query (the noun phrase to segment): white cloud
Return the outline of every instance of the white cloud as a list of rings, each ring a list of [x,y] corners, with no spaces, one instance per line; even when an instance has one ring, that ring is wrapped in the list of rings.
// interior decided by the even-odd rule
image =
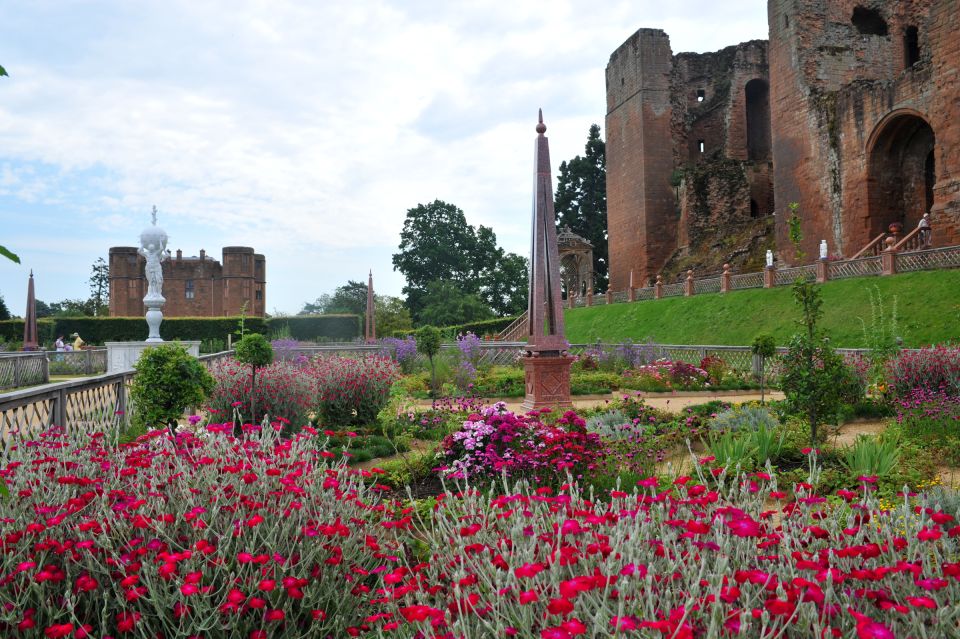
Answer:
[[[80,218],[103,232],[103,242],[129,244],[153,203],[185,242],[204,243],[210,253],[227,244],[247,244],[266,254],[275,304],[288,310],[352,277],[350,254],[361,254],[381,272],[388,272],[406,209],[439,197],[464,208],[471,223],[492,226],[507,249],[525,252],[535,109],[544,107],[555,165],[581,151],[591,122],[604,123],[604,67],[611,52],[640,26],[665,26],[674,38],[674,50],[717,48],[765,33],[764,1],[753,0],[715,9],[710,1],[686,3],[682,9],[664,2],[480,2],[446,3],[375,0],[326,2],[180,2],[110,3],[95,11],[73,6],[61,16],[56,7],[37,5],[0,28],[0,56],[11,75],[0,86],[0,196],[57,206],[64,218]],[[306,264],[286,256],[306,249],[319,257]],[[108,247],[90,247],[80,272]],[[52,168],[50,175],[31,174],[31,162]],[[393,294],[399,292],[400,278],[384,273]],[[84,290],[86,276],[77,280],[74,298]]]

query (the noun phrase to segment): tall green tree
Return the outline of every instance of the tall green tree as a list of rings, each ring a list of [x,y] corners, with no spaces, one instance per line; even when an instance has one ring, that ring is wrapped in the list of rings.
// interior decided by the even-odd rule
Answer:
[[[7,320],[11,319],[11,315],[2,295],[0,293],[0,320]]]
[[[428,303],[428,290],[431,283],[439,281],[449,283],[461,294],[478,297],[493,314],[514,314],[525,306],[526,284],[526,269],[516,268],[523,258],[505,252],[498,246],[495,233],[489,227],[469,225],[462,210],[454,205],[438,200],[428,204],[421,204],[407,211],[398,252],[393,255],[394,269],[401,272],[407,281],[403,289],[411,313],[415,322],[424,324],[423,313]]]
[[[579,155],[568,161],[561,162],[555,197],[555,209],[559,228],[567,226],[575,233],[593,243],[594,290],[604,291],[607,287],[608,277],[608,261],[605,150],[605,142],[600,136],[600,127],[594,124],[590,127],[583,157]]]
[[[93,311],[94,316],[106,315],[109,307],[109,267],[103,258],[99,257],[93,264],[89,283],[91,295],[89,301]]]
[[[388,337],[395,331],[409,330],[413,327],[411,315],[404,302],[401,298],[393,296],[375,294],[375,314],[377,335]]]
[[[421,323],[437,326],[450,326],[470,322],[491,319],[493,314],[489,307],[475,294],[461,290],[455,282],[436,280],[429,284],[424,300],[424,307],[421,311],[420,318]]]

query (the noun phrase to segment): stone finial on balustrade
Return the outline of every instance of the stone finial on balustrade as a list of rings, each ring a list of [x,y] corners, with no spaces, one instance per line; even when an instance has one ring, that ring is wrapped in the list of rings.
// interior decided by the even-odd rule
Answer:
[[[572,293],[568,291],[567,299],[568,303],[568,308],[572,310],[575,306],[575,297]]]
[[[606,302],[608,305],[613,303],[613,292],[608,286],[608,288],[605,295],[606,299]]]
[[[882,275],[892,275],[896,274],[896,251],[895,249],[896,239],[893,235],[885,239],[886,248],[881,254]]]
[[[731,289],[731,281],[730,266],[727,262],[723,266],[723,272],[721,276],[720,289],[720,293],[728,293]]]
[[[631,269],[630,273],[628,295],[628,301],[632,302],[636,301],[636,290],[634,282],[634,271]]]
[[[693,270],[688,270],[686,279],[684,285],[684,296],[693,296],[695,293],[695,287],[694,283]]]
[[[656,275],[656,281],[654,285],[654,299],[661,299],[663,295],[663,290],[662,275]]]
[[[587,290],[586,299],[586,306],[590,308],[593,304],[593,292],[592,288],[591,288]]]

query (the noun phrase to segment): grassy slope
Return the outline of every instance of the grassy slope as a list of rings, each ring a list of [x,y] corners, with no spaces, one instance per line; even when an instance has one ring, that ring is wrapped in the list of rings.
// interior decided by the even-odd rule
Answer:
[[[771,333],[779,344],[785,344],[797,328],[795,321],[799,315],[789,286],[772,289],[753,289],[720,294],[706,294],[689,298],[675,298],[566,310],[565,317],[567,337],[571,343],[626,340],[644,341],[650,338],[659,343],[688,344],[748,345],[758,333]],[[871,311],[869,290],[878,286],[888,317],[892,301],[896,296],[900,331],[905,347],[960,340],[960,270],[906,273],[890,277],[856,278],[825,283],[821,288],[824,302],[823,327],[837,347],[862,347],[863,331],[859,317],[869,322]]]

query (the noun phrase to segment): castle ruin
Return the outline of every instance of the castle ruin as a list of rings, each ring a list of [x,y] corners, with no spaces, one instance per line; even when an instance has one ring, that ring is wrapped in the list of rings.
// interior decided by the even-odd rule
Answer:
[[[832,255],[851,256],[895,222],[911,230],[926,211],[932,214],[934,246],[960,243],[960,16],[957,0],[911,0],[896,2],[857,0],[768,0],[769,41],[751,41],[708,54],[672,53],[668,34],[658,29],[640,29],[612,54],[606,71],[607,91],[606,144],[610,289],[625,290],[632,274],[640,286],[662,273],[671,274],[694,268],[703,273],[727,261],[744,269],[761,266],[765,248],[774,248],[781,263],[796,261],[788,233],[789,203],[799,203],[804,253],[816,256],[819,240],[826,239]]]

